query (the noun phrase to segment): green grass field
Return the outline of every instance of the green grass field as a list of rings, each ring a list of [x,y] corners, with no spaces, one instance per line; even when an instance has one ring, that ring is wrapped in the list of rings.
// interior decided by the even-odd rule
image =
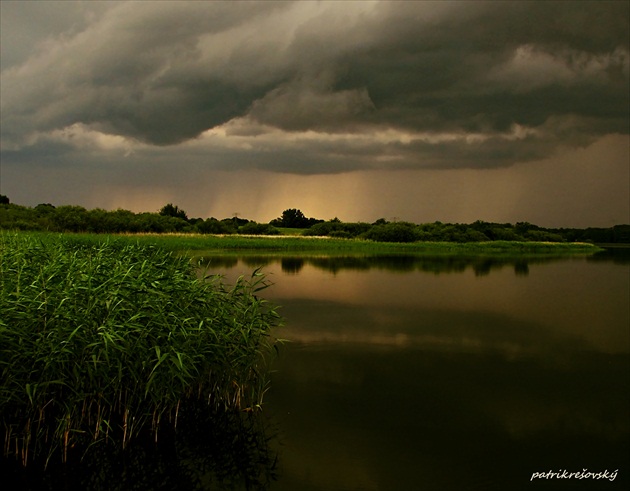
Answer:
[[[274,254],[362,254],[441,255],[511,255],[516,256],[561,255],[586,255],[602,250],[595,245],[584,243],[529,242],[503,241],[458,243],[452,242],[425,242],[403,243],[379,242],[365,240],[279,235],[281,236],[250,236],[228,235],[222,236],[194,234],[125,234],[117,235],[95,234],[66,234],[35,232],[17,232],[21,236],[27,236],[44,243],[70,241],[77,244],[96,246],[104,242],[153,246],[178,253],[199,255],[199,252],[232,254],[265,253]],[[15,233],[15,232],[0,232],[0,236]]]

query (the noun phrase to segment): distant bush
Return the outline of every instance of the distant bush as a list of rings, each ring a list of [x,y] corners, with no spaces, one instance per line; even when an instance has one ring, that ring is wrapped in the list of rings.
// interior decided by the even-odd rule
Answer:
[[[257,223],[252,221],[239,228],[238,232],[239,234],[254,235],[277,235],[281,232],[275,227],[269,224],[261,223]]]
[[[492,240],[515,241],[520,241],[524,240],[522,236],[518,235],[512,228],[502,228],[494,230],[494,237],[492,237]]]
[[[12,204],[0,204],[0,228],[18,230],[47,230],[42,220],[40,220],[32,209],[23,206]]]
[[[224,221],[220,221],[214,218],[209,218],[204,221],[196,225],[197,231],[203,234],[230,234],[234,233],[234,228]]]
[[[524,238],[529,241],[546,242],[564,242],[564,238],[559,234],[546,231],[542,230],[530,230],[524,234]]]
[[[430,240],[434,241],[455,242],[461,243],[470,242],[481,242],[490,240],[485,234],[466,225],[462,224],[445,224],[433,231]]]
[[[327,236],[341,238],[353,238],[357,237],[371,229],[372,225],[360,222],[342,222],[338,220],[330,220],[328,221],[319,223],[312,226],[305,231],[303,235],[310,236]]]
[[[395,222],[385,224],[372,226],[367,232],[363,234],[363,237],[369,240],[384,242],[414,242],[419,239],[419,235],[416,225],[408,222]]]
[[[303,235],[308,236],[327,236],[333,231],[334,231],[337,224],[330,221],[322,222],[323,223],[316,224],[304,231]]]

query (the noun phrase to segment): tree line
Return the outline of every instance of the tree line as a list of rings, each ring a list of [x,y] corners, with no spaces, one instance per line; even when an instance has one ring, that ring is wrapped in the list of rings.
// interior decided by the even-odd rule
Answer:
[[[323,236],[339,238],[356,238],[384,242],[442,241],[450,242],[511,241],[580,242],[607,243],[630,243],[630,225],[626,224],[607,228],[545,228],[525,222],[519,222],[515,224],[478,221],[468,224],[435,222],[419,224],[402,221],[391,221],[381,218],[372,223],[356,222],[344,222],[336,218],[327,221],[306,217],[298,208],[284,210],[281,216],[266,223],[261,223],[236,216],[222,219],[212,218],[189,218],[185,211],[172,203],[168,203],[156,212],[137,213],[121,209],[110,211],[98,208],[89,210],[80,206],[70,205],[56,206],[46,203],[31,207],[12,204],[6,196],[0,195],[0,229],[11,230],[66,232],[111,233],[178,233],[276,235],[283,233],[282,229],[291,229],[306,236]]]

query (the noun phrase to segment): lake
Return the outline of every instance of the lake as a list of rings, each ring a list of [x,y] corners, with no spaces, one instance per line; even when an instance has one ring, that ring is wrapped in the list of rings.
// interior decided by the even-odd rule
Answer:
[[[273,472],[277,479],[266,488],[279,491],[312,490],[408,490],[628,489],[630,466],[630,261],[622,256],[602,254],[588,258],[534,260],[389,257],[275,257],[207,257],[209,270],[225,275],[227,282],[260,266],[273,284],[263,295],[279,306],[286,325],[277,334],[292,341],[283,345],[263,405],[271,451],[277,458]]]
[[[148,432],[124,451],[117,446],[98,446],[85,454],[78,448],[73,465],[51,464],[46,473],[36,469],[21,470],[11,459],[0,459],[0,475],[20,477],[22,489],[182,490],[323,491],[588,490],[630,490],[630,259],[625,248],[588,257],[552,258],[357,256],[203,256],[209,273],[221,274],[229,284],[261,267],[272,285],[258,293],[279,307],[285,325],[274,334],[289,341],[281,344],[261,412],[210,413],[204,401],[180,409],[176,432],[161,430],[158,445]]]

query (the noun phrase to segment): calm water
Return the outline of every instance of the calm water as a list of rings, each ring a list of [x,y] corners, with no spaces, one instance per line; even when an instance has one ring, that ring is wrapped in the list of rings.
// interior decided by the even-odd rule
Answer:
[[[447,258],[357,257],[338,258],[206,257],[209,271],[223,275],[228,283],[260,266],[274,285],[261,293],[280,307],[286,324],[276,335],[292,340],[282,346],[262,412],[208,416],[206,407],[191,408],[180,415],[177,434],[162,434],[159,446],[141,441],[126,454],[93,451],[79,469],[52,467],[50,477],[16,471],[13,464],[1,463],[0,475],[19,475],[22,483],[18,489],[190,490],[192,482],[200,483],[202,489],[292,491],[415,491],[576,489],[605,490],[630,489],[630,261],[628,257],[604,255],[589,258],[528,261]],[[533,479],[533,473],[617,472],[614,479]],[[87,479],[90,484],[77,487],[71,482]]]
[[[274,284],[264,295],[279,304],[287,325],[277,335],[293,341],[283,346],[264,405],[273,454],[277,456],[277,480],[269,486],[270,491],[342,490],[627,489],[630,478],[630,267],[627,260],[606,258],[535,261],[496,261],[396,258],[249,258],[237,259],[209,258],[210,270],[225,274],[228,281],[261,265]],[[533,472],[584,471],[619,471],[614,479],[531,479]]]

